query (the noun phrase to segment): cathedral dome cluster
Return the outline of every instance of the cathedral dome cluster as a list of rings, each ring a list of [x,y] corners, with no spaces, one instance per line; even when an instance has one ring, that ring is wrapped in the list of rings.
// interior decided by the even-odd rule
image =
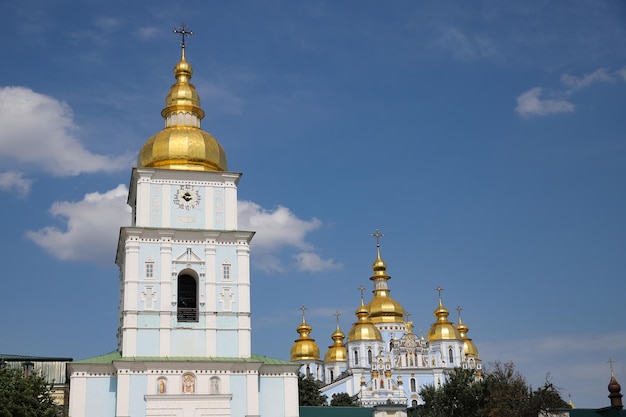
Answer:
[[[162,110],[161,114],[165,121],[165,128],[150,138],[144,145],[139,154],[137,162],[137,167],[200,171],[227,171],[227,161],[225,152],[220,143],[209,133],[201,129],[201,120],[206,116],[200,105],[200,99],[194,87],[190,82],[193,72],[191,65],[186,61],[183,47],[181,59],[174,68],[174,74],[177,81],[171,87],[166,99],[166,107]]]
[[[318,347],[309,335],[312,329],[303,316],[301,325],[297,328],[300,338],[295,341],[291,351],[291,360],[303,364],[300,371],[322,382],[321,392],[329,397],[335,393],[346,393],[359,396],[360,403],[366,406],[373,406],[390,401],[414,406],[422,403],[419,392],[422,386],[443,383],[447,369],[458,367],[474,369],[478,378],[482,376],[482,366],[477,347],[467,335],[469,328],[461,319],[461,308],[457,308],[459,315],[456,325],[448,319],[450,311],[444,306],[441,294],[442,288],[437,288],[439,295],[437,308],[433,312],[435,319],[425,337],[416,335],[402,305],[391,297],[388,282],[391,278],[387,273],[387,266],[381,257],[380,246],[377,241],[377,256],[372,266],[373,298],[366,304],[362,292],[366,289],[361,285],[361,302],[355,313],[357,320],[352,324],[344,344],[345,334],[340,330],[337,312],[337,326],[331,337],[333,342],[321,361]],[[382,236],[378,231],[374,235],[377,239]]]

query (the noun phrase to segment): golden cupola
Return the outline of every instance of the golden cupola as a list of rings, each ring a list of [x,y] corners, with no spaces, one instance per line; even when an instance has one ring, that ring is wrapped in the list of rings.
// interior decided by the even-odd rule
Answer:
[[[291,350],[291,361],[314,361],[320,359],[320,352],[319,348],[315,342],[316,341],[309,336],[312,330],[312,327],[306,323],[304,313],[304,306],[302,309],[302,321],[296,330],[299,334],[299,338],[295,340]]]
[[[345,336],[343,332],[339,329],[338,314],[336,328],[331,337],[333,341],[333,345],[329,346],[324,358],[325,363],[339,362],[343,362],[347,361],[347,351],[345,345],[343,341]]]
[[[464,323],[463,324],[460,312],[460,307],[458,307],[459,313],[458,323],[456,327],[463,342],[463,352],[466,357],[470,357],[479,358],[478,352],[477,348],[473,342],[472,339],[467,336],[467,332],[469,331],[469,327]]]
[[[165,128],[150,138],[144,145],[139,154],[137,162],[137,167],[170,169],[177,170],[208,171],[227,171],[227,162],[224,150],[220,144],[212,135],[201,129],[201,120],[206,115],[200,106],[200,99],[194,87],[190,82],[193,73],[192,68],[185,58],[185,49],[183,43],[181,59],[174,68],[176,83],[172,85],[169,93],[166,98],[166,107],[162,110],[161,114],[165,121]]]
[[[387,281],[391,278],[386,272],[387,267],[386,263],[382,260],[380,252],[380,244],[377,242],[377,257],[372,266],[373,274],[370,278],[374,283],[374,297],[367,306],[369,313],[370,320],[374,323],[398,323],[404,321],[404,311],[402,306],[389,295],[390,292]]]
[[[357,322],[353,323],[352,327],[348,335],[348,342],[371,340],[382,341],[382,335],[378,329],[369,318],[368,310],[364,303],[363,297],[361,297],[361,303],[355,312],[358,319]]]
[[[427,337],[429,342],[445,340],[462,340],[459,332],[452,322],[448,321],[449,310],[443,306],[442,299],[440,293],[438,306],[434,311],[434,315],[437,319],[432,325],[428,332]],[[437,289],[439,292],[443,289],[439,288]]]

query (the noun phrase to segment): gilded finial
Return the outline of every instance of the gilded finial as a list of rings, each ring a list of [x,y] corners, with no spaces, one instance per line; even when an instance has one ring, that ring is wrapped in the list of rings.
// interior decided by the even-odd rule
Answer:
[[[461,312],[463,309],[459,306],[461,305],[457,306],[456,310],[457,310],[459,318],[461,317]]]
[[[339,320],[339,316],[341,315],[337,310],[335,314],[334,314],[336,317],[336,323],[338,327]]]
[[[361,294],[361,300],[363,303],[364,299],[364,293],[363,293],[366,288],[361,284],[359,288],[358,289],[360,290]]]
[[[611,376],[614,377],[614,371],[613,366],[614,360],[612,358],[608,358],[610,359],[606,362],[610,365]]]
[[[440,286],[438,286],[438,287],[434,289],[437,291],[438,291],[438,296],[440,300],[441,298],[441,293],[443,290],[444,289]]]
[[[302,312],[302,322],[305,323],[305,312],[307,309],[304,305],[300,308]]]
[[[380,248],[380,238],[384,237],[384,234],[380,233],[378,228],[376,228],[375,233],[369,235],[376,238],[376,244],[377,248]]]
[[[179,27],[173,30],[173,34],[174,33],[181,36],[181,42],[182,54],[184,58],[184,55],[186,41],[186,37],[191,36],[193,35],[193,31],[189,30],[189,28],[185,25],[184,21]]]

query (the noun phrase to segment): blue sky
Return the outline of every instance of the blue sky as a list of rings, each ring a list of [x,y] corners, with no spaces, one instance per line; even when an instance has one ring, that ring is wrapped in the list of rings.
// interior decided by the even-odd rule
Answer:
[[[184,20],[195,33],[188,43],[187,55],[206,115],[202,125],[225,146],[230,170],[245,173],[239,185],[240,228],[257,230],[252,253],[253,352],[288,359],[303,305],[322,353],[330,344],[337,310],[345,333],[354,321],[361,283],[370,288],[371,265],[376,256],[374,229],[384,232],[381,251],[389,271],[391,293],[410,313],[416,329],[427,330],[434,320],[438,286],[455,322],[457,305],[484,362],[511,361],[535,388],[547,377],[580,407],[608,406],[609,357],[614,359],[616,378],[626,384],[626,218],[626,3],[619,1],[478,1],[474,2],[370,1],[65,1],[28,1],[0,3],[0,176],[3,288],[0,352],[83,358],[115,350],[119,277],[114,261],[118,228],[130,221],[125,201],[131,166],[144,142],[164,126],[160,114],[180,53],[178,39],[170,32]]]

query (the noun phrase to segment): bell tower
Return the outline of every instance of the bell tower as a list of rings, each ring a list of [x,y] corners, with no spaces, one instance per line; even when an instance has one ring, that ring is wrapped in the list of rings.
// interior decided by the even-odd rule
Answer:
[[[242,174],[227,171],[226,155],[221,145],[212,135],[201,129],[201,121],[204,115],[195,87],[190,82],[193,72],[185,57],[185,37],[193,33],[183,29],[175,31],[183,37],[181,59],[174,68],[175,83],[171,87],[162,111],[165,127],[145,143],[139,154],[136,168],[132,172],[128,201],[133,213],[132,226],[121,229],[116,261],[120,269],[120,291],[118,349],[124,357],[219,357],[250,358],[251,352],[249,245],[254,233],[237,230],[237,184]]]

